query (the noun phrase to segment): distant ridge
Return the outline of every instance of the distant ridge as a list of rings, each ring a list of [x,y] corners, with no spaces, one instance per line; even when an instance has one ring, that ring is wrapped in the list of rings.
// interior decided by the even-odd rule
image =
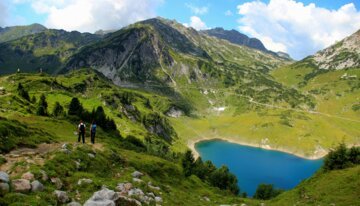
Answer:
[[[18,39],[25,36],[42,32],[47,29],[46,27],[40,24],[30,24],[32,25],[22,26],[17,26],[1,28],[0,26],[0,43],[9,41],[13,40]]]
[[[207,30],[202,30],[201,33],[216,37],[217,38],[226,40],[232,43],[245,46],[265,52],[272,54],[279,57],[291,60],[291,58],[288,53],[280,52],[275,52],[268,50],[260,40],[256,38],[251,38],[246,35],[239,32],[233,29],[231,30],[226,30],[220,27],[215,28]]]

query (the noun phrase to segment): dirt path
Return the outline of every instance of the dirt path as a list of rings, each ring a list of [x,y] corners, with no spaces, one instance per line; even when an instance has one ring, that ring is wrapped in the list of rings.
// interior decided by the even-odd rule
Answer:
[[[61,150],[63,145],[66,144],[70,144],[67,142],[63,142],[59,143],[55,143],[45,144],[47,143],[40,144],[35,148],[19,148],[12,151],[11,152],[4,155],[3,156],[6,160],[5,164],[0,165],[0,171],[5,171],[11,173],[17,173],[16,169],[12,172],[13,167],[18,163],[23,162],[25,162],[29,164],[34,164],[42,166],[45,162],[45,160],[49,158],[48,154],[53,152],[57,150]],[[93,145],[89,144],[88,145],[92,146],[94,149],[102,151],[104,150],[104,146],[100,143],[97,143]],[[83,144],[73,143],[73,146],[76,147]]]

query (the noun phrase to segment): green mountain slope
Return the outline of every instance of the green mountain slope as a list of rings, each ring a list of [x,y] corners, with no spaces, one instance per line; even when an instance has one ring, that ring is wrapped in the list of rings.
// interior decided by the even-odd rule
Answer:
[[[269,201],[269,205],[274,205],[278,206],[287,205],[328,205],[351,206],[360,205],[360,194],[358,189],[360,185],[359,178],[360,180],[360,165],[355,167],[341,170],[332,171],[328,173],[319,173],[308,179],[299,184],[296,188],[290,191],[283,193],[273,200]]]
[[[50,30],[50,29],[39,33],[30,35],[14,40],[6,42],[0,44],[0,74],[8,74],[16,72],[18,68],[22,71],[27,72],[38,72],[41,68],[43,71],[51,74],[56,72],[70,56],[83,46],[101,39],[96,35],[87,33],[73,32],[67,32],[63,30]]]
[[[46,30],[46,27],[43,26],[39,24],[31,24],[33,25],[25,26],[17,26],[1,28],[0,26],[0,43],[17,39],[22,37],[25,36],[42,32]]]

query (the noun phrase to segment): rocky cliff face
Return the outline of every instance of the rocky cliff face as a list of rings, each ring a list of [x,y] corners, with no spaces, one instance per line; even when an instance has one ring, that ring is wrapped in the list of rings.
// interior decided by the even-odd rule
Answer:
[[[315,54],[312,58],[317,66],[321,69],[326,69],[324,70],[332,69],[336,70],[355,67],[360,67],[360,30],[355,33],[341,41]]]

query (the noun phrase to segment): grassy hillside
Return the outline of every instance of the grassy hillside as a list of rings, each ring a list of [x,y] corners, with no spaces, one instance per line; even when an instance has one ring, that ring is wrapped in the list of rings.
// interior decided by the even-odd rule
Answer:
[[[43,31],[47,28],[39,24],[31,24],[33,25],[23,26],[17,26],[2,28],[0,26],[0,43],[9,41],[17,39],[22,37],[25,36],[42,32]]]
[[[358,189],[360,185],[359,178],[360,180],[360,166],[350,168],[341,170],[335,170],[328,173],[319,173],[308,179],[299,184],[296,188],[290,191],[285,192],[269,202],[268,205],[274,205],[278,206],[287,205],[328,205],[351,206],[360,205],[360,194]]]

